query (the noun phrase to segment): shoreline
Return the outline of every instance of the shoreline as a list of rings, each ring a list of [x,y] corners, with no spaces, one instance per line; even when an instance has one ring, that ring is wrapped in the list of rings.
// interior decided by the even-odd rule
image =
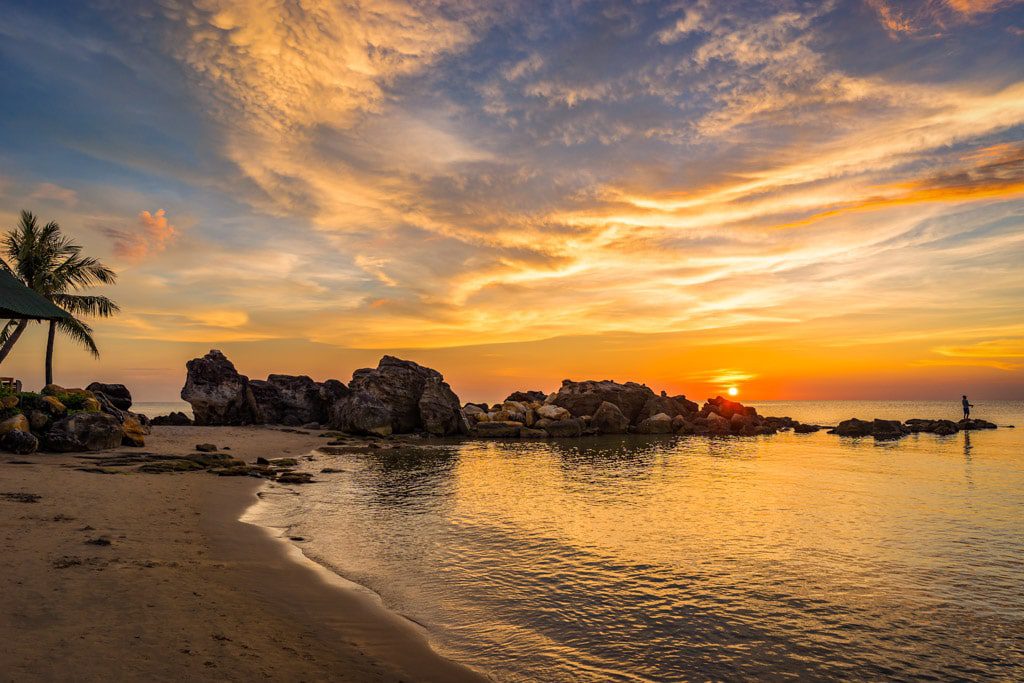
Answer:
[[[265,528],[242,520],[256,501],[262,483],[250,477],[219,478],[204,472],[169,474],[79,472],[82,462],[74,456],[38,453],[27,456],[0,454],[0,585],[8,605],[0,614],[5,680],[66,680],[72,671],[76,680],[227,680],[482,681],[486,677],[435,652],[420,626],[384,606],[374,594],[306,558],[299,548]],[[302,456],[324,441],[316,437],[257,427],[157,427],[145,451],[181,454],[204,440],[231,446],[231,453],[250,462],[259,457]]]
[[[427,628],[409,617],[389,608],[379,594],[307,556],[301,547],[289,540],[286,530],[246,520],[263,501],[259,494],[276,485],[268,481],[252,480],[255,485],[234,521],[238,524],[255,531],[257,537],[238,542],[235,532],[224,536],[222,549],[229,555],[239,552],[249,555],[256,545],[265,546],[258,554],[266,559],[270,554],[284,562],[280,565],[272,564],[273,571],[295,576],[299,581],[284,581],[292,591],[288,596],[278,595],[287,609],[294,609],[298,615],[311,608],[320,611],[318,617],[329,622],[348,637],[366,639],[358,644],[361,652],[387,662],[387,666],[418,681],[489,681],[484,675],[437,652],[430,644]],[[267,573],[268,567],[263,566],[257,570]],[[322,598],[330,598],[327,604],[320,603]]]

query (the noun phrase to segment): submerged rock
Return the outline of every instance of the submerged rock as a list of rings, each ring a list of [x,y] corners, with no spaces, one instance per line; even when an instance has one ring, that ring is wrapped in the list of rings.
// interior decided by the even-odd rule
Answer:
[[[847,437],[860,437],[871,436],[878,440],[896,440],[911,433],[911,429],[896,420],[888,420],[876,419],[870,422],[854,418],[840,422],[835,428],[829,430],[829,433]]]
[[[987,421],[979,419],[970,419],[966,420],[962,420],[956,424],[962,430],[973,430],[996,429],[998,425]]]

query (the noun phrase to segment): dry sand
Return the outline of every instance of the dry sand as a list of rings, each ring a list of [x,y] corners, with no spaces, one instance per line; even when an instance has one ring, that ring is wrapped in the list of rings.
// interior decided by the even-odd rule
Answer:
[[[101,680],[474,681],[483,677],[432,652],[421,629],[302,557],[290,543],[272,537],[267,530],[237,521],[263,484],[257,479],[216,477],[205,472],[177,474],[97,474],[74,470],[83,462],[72,455],[35,454],[28,456],[0,455],[0,680]],[[231,447],[231,453],[246,460],[303,455],[325,441],[314,434],[289,433],[268,428],[157,427],[143,451],[183,455],[203,441]],[[6,494],[36,494],[37,502],[22,502]]]

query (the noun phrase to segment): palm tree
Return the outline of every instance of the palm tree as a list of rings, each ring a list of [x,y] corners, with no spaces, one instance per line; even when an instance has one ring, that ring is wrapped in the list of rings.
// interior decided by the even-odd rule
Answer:
[[[69,313],[73,317],[49,321],[45,371],[47,385],[53,383],[52,363],[55,335],[58,328],[98,358],[99,352],[92,337],[92,328],[77,316],[109,317],[121,309],[106,296],[74,294],[75,291],[98,284],[114,284],[117,275],[97,259],[81,255],[82,247],[63,234],[59,225],[52,221],[41,227],[32,213],[22,210],[19,224],[3,238],[2,248],[7,260],[0,259],[0,263],[29,287]],[[7,322],[0,335],[0,362],[4,358],[28,324],[26,320]]]

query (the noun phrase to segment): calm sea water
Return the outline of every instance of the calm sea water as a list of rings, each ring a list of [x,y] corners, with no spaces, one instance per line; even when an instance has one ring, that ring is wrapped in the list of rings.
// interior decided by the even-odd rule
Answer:
[[[386,604],[425,625],[438,649],[503,681],[653,681],[707,679],[1024,679],[1024,402],[977,403],[976,416],[1019,428],[941,437],[924,434],[885,444],[819,434],[745,438],[605,437],[573,441],[456,443],[363,455],[320,456],[312,466],[341,468],[295,495],[268,495],[250,517],[309,539],[302,544],[308,556],[379,592]],[[832,402],[761,404],[762,412],[826,424],[855,415],[864,418],[958,417],[956,404]]]
[[[150,418],[167,415],[172,412],[182,412],[191,418],[193,415],[191,405],[184,401],[167,401],[165,402],[135,402],[132,407],[132,411],[140,413]]]

